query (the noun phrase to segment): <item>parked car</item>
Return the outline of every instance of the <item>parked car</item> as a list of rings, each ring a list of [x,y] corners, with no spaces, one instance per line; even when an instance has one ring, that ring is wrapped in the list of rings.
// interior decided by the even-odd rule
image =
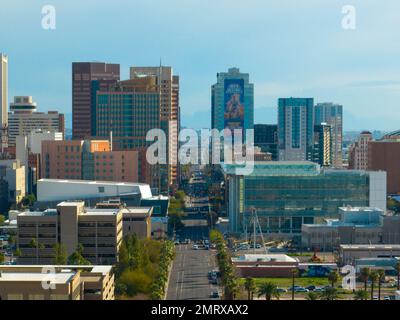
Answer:
[[[193,248],[194,250],[198,250],[199,248],[200,247],[196,244],[192,246],[194,247]]]
[[[306,292],[304,293],[309,292],[309,290],[303,287],[298,287],[300,288],[295,288],[294,291],[296,292],[300,292],[298,293],[302,292]]]
[[[277,291],[280,293],[285,293],[289,291],[283,288],[277,288]]]
[[[292,286],[288,288],[289,291],[293,291],[293,289],[296,290],[298,288],[302,288],[300,286],[296,285],[294,286]]]
[[[211,298],[220,298],[219,292],[217,291],[213,291],[211,294]]]
[[[314,289],[313,292],[322,292],[325,290],[322,288],[318,288],[318,287]]]
[[[316,286],[312,285],[310,285],[305,288],[308,289],[310,291],[314,291],[316,288]]]

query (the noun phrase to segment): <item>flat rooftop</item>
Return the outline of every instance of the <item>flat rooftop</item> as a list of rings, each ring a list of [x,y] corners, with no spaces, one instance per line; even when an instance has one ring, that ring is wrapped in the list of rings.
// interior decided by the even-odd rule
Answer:
[[[113,266],[109,265],[46,265],[46,268],[53,268],[61,272],[56,272],[57,274],[64,273],[62,274],[69,273],[74,273],[78,270],[86,272],[97,273],[101,273],[104,275],[112,271]],[[43,265],[0,265],[0,271],[2,271],[3,275],[7,273],[17,274],[40,274],[43,267]]]
[[[151,212],[152,208],[150,207],[130,207],[126,208],[123,208],[122,211],[123,214],[127,214],[135,216],[142,216],[144,217],[151,216]]]
[[[48,210],[40,211],[25,211],[18,214],[18,216],[56,216],[58,213],[59,212],[55,209],[46,209]]]
[[[3,282],[36,282],[49,281],[55,284],[65,284],[70,282],[74,276],[75,276],[76,272],[69,271],[54,273],[50,273],[28,272],[12,272],[2,271],[0,279],[0,283]]]
[[[364,245],[361,244],[357,245],[340,245],[341,250],[342,249],[349,250],[400,250],[400,245],[395,244],[389,245],[380,244],[372,245]]]
[[[292,262],[296,264],[297,260],[291,257],[284,254],[245,254],[237,257],[232,258],[232,262]]]
[[[112,208],[104,209],[86,208],[84,213],[81,215],[95,216],[99,216],[116,215],[121,210],[119,209],[114,209]]]
[[[47,182],[65,184],[69,183],[70,184],[83,184],[88,185],[86,184],[93,185],[104,185],[123,186],[148,186],[148,184],[142,183],[124,182],[104,181],[95,181],[91,180],[65,179],[39,179],[38,182]]]

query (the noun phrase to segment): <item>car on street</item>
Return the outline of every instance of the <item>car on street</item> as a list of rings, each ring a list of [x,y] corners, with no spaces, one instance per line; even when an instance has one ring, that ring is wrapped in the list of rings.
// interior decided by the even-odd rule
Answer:
[[[200,247],[196,244],[194,244],[193,247],[194,250],[198,250],[199,248]]]

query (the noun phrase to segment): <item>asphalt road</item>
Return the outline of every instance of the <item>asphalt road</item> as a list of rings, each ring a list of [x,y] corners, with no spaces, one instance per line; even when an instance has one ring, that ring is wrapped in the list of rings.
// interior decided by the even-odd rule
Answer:
[[[192,244],[181,244],[176,246],[176,256],[173,264],[167,292],[167,300],[211,300],[211,292],[218,290],[218,286],[210,284],[208,278],[208,272],[216,268],[216,251],[203,249],[195,250]],[[205,220],[196,219],[198,220],[184,220],[186,226],[179,234],[182,240],[189,238],[193,241],[200,240],[208,238],[208,228]]]

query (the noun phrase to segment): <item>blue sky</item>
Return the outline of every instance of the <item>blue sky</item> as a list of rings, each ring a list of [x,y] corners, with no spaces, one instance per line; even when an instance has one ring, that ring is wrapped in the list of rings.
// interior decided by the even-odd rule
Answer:
[[[314,97],[316,102],[331,101],[343,104],[345,111],[344,125],[346,130],[377,129],[390,131],[400,128],[400,0],[245,0],[83,0],[0,0],[0,51],[9,55],[10,97],[17,95],[32,95],[42,111],[57,109],[66,113],[71,113],[71,61],[103,61],[121,64],[122,78],[128,78],[129,67],[133,65],[158,65],[161,57],[164,65],[172,65],[181,78],[182,125],[198,128],[210,125],[210,87],[216,80],[216,73],[235,66],[248,73],[255,86],[255,123],[275,123],[277,98],[291,96]],[[48,31],[41,28],[41,8],[47,4],[55,5],[57,16],[56,30]],[[342,7],[348,4],[356,7],[356,30],[342,30]]]

